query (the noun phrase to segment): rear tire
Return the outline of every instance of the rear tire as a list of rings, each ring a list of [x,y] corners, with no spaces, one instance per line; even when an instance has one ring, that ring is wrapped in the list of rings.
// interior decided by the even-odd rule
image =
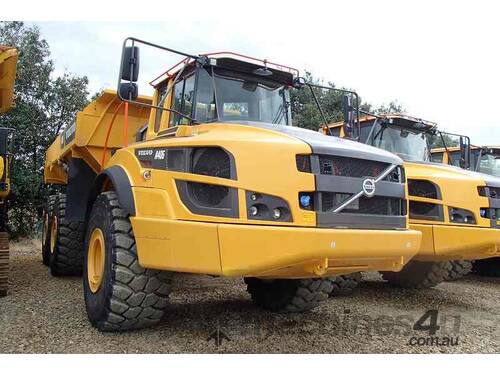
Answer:
[[[453,281],[461,278],[469,274],[472,270],[472,261],[462,260],[457,260],[451,261],[446,262],[446,269],[445,274],[444,281]]]
[[[411,261],[399,272],[382,272],[382,277],[390,284],[398,287],[410,289],[422,289],[434,287],[443,281],[446,273],[446,262],[429,262]]]
[[[51,219],[53,219],[54,211],[54,204],[58,195],[49,196],[44,208],[43,215],[42,240],[42,261],[44,265],[49,266],[50,264],[50,237]]]
[[[483,259],[474,261],[473,268],[473,273],[481,276],[496,277],[500,277],[500,257],[495,257],[493,258]]]
[[[352,293],[358,286],[362,278],[361,272],[357,272],[352,274],[333,277],[330,278],[332,285],[332,290],[329,295],[331,297],[342,295],[348,295]]]
[[[0,297],[6,296],[8,292],[10,267],[9,269],[9,237],[7,232],[0,232]]]
[[[254,278],[245,278],[244,280],[247,285],[247,290],[255,304],[263,309],[275,312],[303,312],[311,310],[327,299],[333,288],[332,281],[328,278],[302,279],[273,279],[273,280]]]
[[[102,331],[119,331],[137,329],[157,324],[165,314],[171,289],[171,272],[146,269],[139,264],[134,236],[128,214],[120,207],[116,192],[104,192],[99,195],[94,204],[91,212],[85,237],[85,256],[83,281],[86,310],[90,321],[93,326]],[[95,232],[102,239],[100,252],[102,261],[95,263],[96,251],[93,246]]]
[[[51,223],[51,229],[55,219],[57,229],[55,239],[53,239],[51,234],[49,243],[51,247],[50,252],[50,271],[53,276],[81,276],[83,268],[83,243],[85,223],[77,221],[70,221],[66,219],[66,194],[59,194],[54,203],[54,214]]]

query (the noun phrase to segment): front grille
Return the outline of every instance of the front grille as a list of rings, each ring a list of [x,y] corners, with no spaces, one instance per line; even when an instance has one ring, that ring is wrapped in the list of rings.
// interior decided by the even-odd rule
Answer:
[[[362,196],[342,210],[343,213],[348,213],[374,215],[385,215],[400,216],[405,215],[405,201],[402,199],[379,196],[369,198]],[[348,199],[352,195],[348,194],[326,192],[321,193],[321,211],[325,212],[330,211]]]
[[[420,180],[408,179],[408,185],[409,195],[413,196],[429,198],[434,199],[439,199],[440,193],[439,195],[438,189],[435,184],[429,181],[424,180]]]
[[[320,174],[329,175],[360,178],[363,177],[378,177],[384,170],[388,168],[390,164],[386,163],[368,160],[326,155],[319,155]]]
[[[494,187],[478,187],[478,189],[479,195],[496,199],[500,198],[500,188]]]
[[[480,216],[487,219],[496,220],[500,218],[500,208],[481,208],[480,212]]]

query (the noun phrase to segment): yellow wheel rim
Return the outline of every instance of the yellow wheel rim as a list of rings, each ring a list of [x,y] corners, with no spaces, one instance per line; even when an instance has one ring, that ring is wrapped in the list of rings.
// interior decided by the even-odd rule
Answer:
[[[50,250],[52,254],[54,252],[57,241],[58,223],[57,217],[55,215],[54,218],[53,218],[50,231],[51,231],[50,236]]]
[[[95,228],[92,233],[90,238],[88,250],[87,265],[87,274],[88,282],[90,289],[92,293],[96,293],[99,289],[101,285],[103,277],[104,272],[105,256],[105,244],[104,237],[102,232],[100,228]]]

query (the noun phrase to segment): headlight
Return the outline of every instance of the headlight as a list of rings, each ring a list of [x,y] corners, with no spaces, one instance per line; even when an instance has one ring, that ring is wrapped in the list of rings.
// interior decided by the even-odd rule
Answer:
[[[292,217],[288,203],[281,198],[256,192],[247,192],[246,191],[247,214],[249,220],[275,221],[284,222],[292,222]]]
[[[476,224],[476,221],[474,215],[471,211],[463,209],[451,207],[449,207],[449,214],[450,222],[458,223],[471,224]]]

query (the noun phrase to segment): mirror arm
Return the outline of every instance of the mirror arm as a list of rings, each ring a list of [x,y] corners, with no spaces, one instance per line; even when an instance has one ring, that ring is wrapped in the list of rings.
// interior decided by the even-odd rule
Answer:
[[[448,156],[448,164],[450,164],[450,160],[452,165],[453,163],[453,158],[451,154],[448,149],[444,139],[443,133],[441,131],[437,130],[440,136],[440,138],[442,142],[445,149],[445,151]]]
[[[313,89],[313,85],[314,87],[315,85],[308,83],[306,83],[310,90],[314,100],[322,116],[325,123],[324,125],[328,130],[330,136],[333,136],[333,134],[331,130],[328,126],[328,121],[321,105]]]

